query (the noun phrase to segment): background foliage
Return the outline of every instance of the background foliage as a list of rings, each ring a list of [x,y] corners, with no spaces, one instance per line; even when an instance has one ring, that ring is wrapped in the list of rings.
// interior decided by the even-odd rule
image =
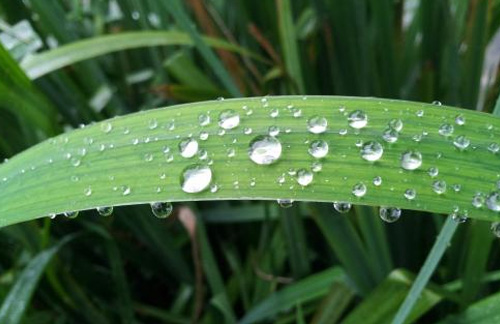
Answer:
[[[0,157],[7,158],[47,138],[83,124],[154,107],[224,97],[276,94],[328,94],[398,98],[428,102],[439,100],[445,104],[492,112],[500,88],[497,74],[500,58],[500,0],[423,0],[419,1],[365,0],[285,0],[267,1],[233,0],[144,1],[132,0],[30,0],[0,2],[0,27],[2,31],[0,53]],[[382,225],[373,208],[356,206],[348,216],[337,214],[329,204],[301,203],[285,210],[272,202],[204,202],[176,206],[173,216],[165,220],[152,217],[149,206],[117,207],[112,217],[101,217],[89,211],[72,220],[60,217],[11,226],[0,230],[0,297],[4,300],[0,314],[6,323],[113,323],[200,323],[241,322],[383,323],[391,320],[402,302],[444,222],[444,216],[405,211],[398,223]],[[493,322],[500,314],[497,305],[499,243],[490,232],[490,223],[470,221],[460,225],[448,250],[409,318],[423,322]],[[133,34],[117,43],[122,50],[62,68],[42,76],[28,73],[29,56],[81,40],[104,35],[143,30],[181,32],[189,36],[189,43],[131,49]],[[211,50],[201,35],[224,40],[259,56],[247,56],[218,49]],[[93,49],[84,46],[65,53],[64,60]]]

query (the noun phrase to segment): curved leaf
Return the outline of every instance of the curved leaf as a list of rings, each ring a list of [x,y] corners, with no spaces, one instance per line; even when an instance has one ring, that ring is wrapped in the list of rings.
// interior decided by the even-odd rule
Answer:
[[[88,59],[118,51],[143,47],[175,45],[193,45],[191,38],[185,33],[173,31],[142,31],[138,32],[127,32],[111,35],[100,36],[75,42],[38,54],[29,57],[20,64],[31,79],[35,79],[59,69]],[[245,49],[219,39],[206,37],[202,39],[210,46],[232,51],[259,59],[261,58]]]
[[[422,103],[366,98],[314,96],[310,97],[284,96],[278,97],[234,99],[175,106],[119,117],[67,133],[33,147],[0,166],[0,227],[68,210],[92,209],[98,206],[146,203],[154,201],[186,201],[232,199],[277,199],[286,198],[305,201],[349,201],[356,204],[389,206],[440,213],[450,213],[456,209],[472,218],[497,221],[498,213],[484,206],[475,209],[470,202],[477,192],[487,195],[496,189],[500,163],[499,156],[487,148],[497,140],[500,130],[500,120],[488,114]],[[283,150],[280,159],[272,165],[257,165],[248,158],[249,142],[258,135],[267,134],[269,126],[278,126],[281,131],[277,136]],[[194,194],[183,192],[180,181],[184,168],[197,164],[207,165],[213,173],[211,183],[219,186],[215,193],[209,190]],[[321,138],[329,143],[329,154],[320,160],[322,167],[309,186],[302,187],[291,170],[310,169],[316,160],[308,152],[310,141]],[[207,153],[207,159],[183,158],[179,153],[179,141],[192,136]],[[369,162],[361,158],[359,144],[377,140],[384,148],[383,156],[377,162]],[[238,126],[222,133],[217,121],[220,111],[232,109],[239,113],[241,121]],[[389,121],[395,118],[401,119],[404,125],[396,143],[386,143],[381,137]],[[422,153],[422,165],[410,172],[401,167],[401,156],[410,149]],[[356,110],[361,110],[368,115],[368,125],[360,130],[348,127],[347,115]],[[324,116],[328,121],[327,132],[313,135],[307,128],[308,120],[314,115]],[[455,129],[452,137],[441,136],[438,130],[443,123],[451,123]],[[452,144],[457,136],[464,136],[472,143],[462,151]],[[433,183],[436,179],[447,182],[447,191],[440,195],[433,191]],[[366,185],[366,195],[355,197],[351,191],[357,183]],[[208,126],[199,126],[199,114],[208,114],[212,121]],[[404,193],[408,188],[416,191],[415,199],[406,199]],[[462,125],[455,125],[455,117],[460,114],[466,122]],[[432,167],[440,170],[436,177],[431,177],[427,170]],[[374,177],[382,177],[380,186],[373,183]],[[206,132],[208,139],[200,140],[200,132]],[[271,118],[277,110],[280,115]]]

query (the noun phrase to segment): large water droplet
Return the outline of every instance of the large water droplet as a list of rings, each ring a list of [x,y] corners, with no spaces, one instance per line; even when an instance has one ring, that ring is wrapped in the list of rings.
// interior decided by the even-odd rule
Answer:
[[[337,212],[342,213],[348,213],[350,210],[352,206],[352,204],[347,202],[334,202],[333,205],[334,208]]]
[[[212,172],[209,166],[202,165],[198,164],[194,164],[187,167],[183,170],[181,175],[180,182],[182,190],[187,193],[198,193],[203,191],[208,188],[212,179]]]
[[[113,206],[108,206],[106,207],[99,207],[96,209],[99,215],[101,216],[106,217],[110,216],[113,212]]]
[[[271,164],[275,162],[280,158],[282,151],[282,146],[280,142],[277,138],[270,136],[265,136],[261,135],[254,138],[250,143],[248,151],[248,154],[251,160],[257,164],[262,165],[267,165]]]
[[[311,171],[304,169],[299,169],[297,172],[297,182],[302,186],[308,186],[313,180],[313,174]]]
[[[356,129],[360,129],[366,127],[366,126],[368,122],[368,117],[363,111],[359,110],[355,110],[348,115],[348,122],[349,126]]]
[[[389,207],[380,207],[379,214],[380,218],[384,221],[388,223],[392,223],[396,221],[400,218],[401,214],[401,209],[397,208]]]
[[[493,191],[495,192],[491,192],[486,198],[486,205],[490,210],[495,211],[500,211],[500,191]]]
[[[234,128],[238,126],[240,122],[240,118],[239,114],[235,111],[231,109],[229,109],[221,112],[219,116],[219,126],[225,130],[229,130]]]
[[[410,150],[402,154],[401,159],[401,167],[406,170],[414,170],[420,167],[422,163],[422,156],[420,152],[414,150]]]
[[[371,162],[379,160],[382,156],[384,151],[383,148],[381,144],[375,141],[369,141],[364,144],[361,150],[361,157],[366,160]]]
[[[151,206],[152,213],[158,218],[165,218],[169,216],[172,212],[173,208],[173,205],[169,202],[155,202],[150,204]]]
[[[179,150],[182,157],[187,158],[192,158],[198,151],[198,147],[199,147],[198,143],[195,139],[191,138],[187,138],[182,140],[181,140],[179,144]]]
[[[308,131],[315,134],[319,134],[325,132],[327,127],[328,122],[327,122],[326,118],[319,116],[316,115],[307,120],[307,127]]]
[[[327,142],[323,140],[315,140],[310,143],[309,149],[308,151],[310,155],[316,158],[322,158],[326,156],[329,150],[329,147]]]

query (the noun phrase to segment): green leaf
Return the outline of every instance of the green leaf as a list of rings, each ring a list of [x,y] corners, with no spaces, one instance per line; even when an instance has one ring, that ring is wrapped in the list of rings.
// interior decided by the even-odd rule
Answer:
[[[140,31],[138,32],[127,32],[111,35],[98,36],[88,39],[73,42],[54,49],[31,56],[21,63],[21,66],[31,79],[35,79],[69,65],[102,55],[112,53],[118,51],[143,47],[175,45],[193,45],[192,41],[187,34],[181,32],[171,31]],[[204,37],[203,39],[207,45],[223,49],[237,52],[243,55],[248,55],[253,57],[257,57],[246,50],[242,48],[218,39]]]
[[[438,323],[441,324],[483,324],[498,323],[500,320],[500,310],[498,306],[500,302],[500,293],[496,293],[475,303],[470,306],[462,313],[457,315],[453,315]]]
[[[377,206],[381,205],[440,213],[451,213],[456,207],[473,219],[498,220],[498,213],[485,207],[473,208],[471,202],[477,191],[486,195],[495,190],[500,159],[487,148],[499,135],[500,120],[490,115],[448,107],[404,101],[345,97],[288,97],[284,96],[203,102],[148,111],[117,118],[85,127],[44,142],[14,157],[0,167],[0,226],[7,225],[70,210],[82,210],[103,206],[148,203],[154,201],[189,201],[231,199],[278,199],[287,198],[306,201],[349,201],[357,204]],[[252,162],[248,155],[249,142],[256,136],[266,134],[272,124],[282,129],[278,137],[283,151],[277,164],[259,165]],[[310,170],[315,159],[308,154],[309,140],[322,139],[330,143],[330,152],[322,161],[322,170],[315,174],[310,186],[300,187],[295,177],[288,174],[290,168]],[[186,168],[199,164],[205,165],[212,170],[212,183],[218,186],[217,192],[185,193],[181,187],[181,177]],[[200,148],[206,150],[211,161],[180,157],[179,141],[190,136],[198,140]],[[384,147],[384,153],[380,161],[370,162],[363,159],[356,143],[378,140]],[[218,120],[219,113],[227,109],[233,109],[240,114],[241,124],[222,135]],[[380,139],[389,121],[400,117],[405,125],[397,142],[391,145]],[[422,153],[422,165],[414,171],[404,170],[401,166],[402,155],[411,149]],[[313,134],[307,131],[307,122],[314,115],[324,116],[329,120],[328,131],[322,134]],[[349,128],[346,115],[361,109],[368,117],[368,126],[358,130]],[[450,138],[439,135],[438,130],[443,123],[452,123],[459,113],[467,120],[463,126],[455,125],[455,134]],[[449,189],[440,196],[433,191],[433,182],[438,179],[446,181]],[[461,152],[451,140],[461,134],[472,143]],[[351,189],[360,182],[366,186],[368,192],[360,198],[354,196]],[[212,121],[208,126],[199,126],[199,114],[209,114]],[[412,188],[418,193],[414,200],[405,199],[404,192]],[[431,178],[426,171],[431,167],[439,168],[439,177]],[[381,186],[372,185],[375,176],[384,178]],[[275,108],[279,110],[279,118],[270,118],[270,112]],[[301,109],[301,117],[294,117],[292,109]],[[198,139],[203,130],[209,135],[207,140]],[[284,174],[285,184],[281,186],[278,180]],[[347,135],[338,135],[341,129],[347,129]],[[234,149],[234,157],[228,156],[228,149]]]
[[[55,254],[60,250],[60,248],[70,241],[75,238],[75,235],[71,235],[59,241],[56,245],[41,252],[32,259],[30,261],[20,275],[4,300],[0,309],[0,323],[11,324],[20,323],[27,307],[28,307],[33,294],[38,283],[47,265],[52,259]]]
[[[357,307],[343,320],[342,324],[367,323],[365,324],[388,323],[393,319],[394,315],[408,292],[413,281],[413,275],[403,270],[394,270],[384,281],[365,298],[361,304]],[[431,289],[427,288],[422,293],[411,313],[407,322],[412,323],[442,300],[443,296],[439,294]]]
[[[270,318],[282,312],[289,311],[298,304],[302,304],[314,300],[327,294],[331,285],[336,282],[345,282],[345,275],[341,268],[335,267],[310,276],[278,291],[272,294],[254,307],[240,320],[239,324],[254,323]]]

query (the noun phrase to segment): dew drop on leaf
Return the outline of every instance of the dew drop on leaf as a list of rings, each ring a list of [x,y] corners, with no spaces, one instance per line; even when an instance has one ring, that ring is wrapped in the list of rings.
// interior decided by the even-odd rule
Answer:
[[[187,193],[198,193],[203,191],[208,188],[212,179],[212,172],[209,166],[199,164],[195,164],[186,167],[181,173],[180,182],[182,190]]]
[[[195,139],[191,138],[186,138],[182,140],[181,140],[179,144],[179,147],[180,155],[185,158],[192,158],[198,151],[198,147],[199,147],[198,143]]]
[[[97,211],[100,216],[106,217],[110,216],[113,212],[113,206],[106,206],[104,207],[100,207],[96,208]]]
[[[417,190],[409,188],[411,189],[409,189],[405,190],[404,195],[405,198],[409,200],[414,200],[416,197],[416,191]]]
[[[355,110],[348,115],[348,122],[349,126],[356,129],[360,129],[366,127],[368,122],[368,117],[363,111],[359,110]]]
[[[313,180],[313,173],[310,171],[306,169],[299,169],[297,172],[297,182],[302,186],[308,186]]]
[[[443,136],[447,137],[452,135],[454,131],[454,126],[448,123],[443,123],[445,124],[441,124],[438,130],[438,133]]]
[[[379,214],[380,218],[384,221],[388,223],[392,223],[396,221],[400,218],[401,214],[401,210],[400,208],[388,207],[380,207]]]
[[[490,227],[493,234],[498,238],[500,238],[500,222],[493,222]]]
[[[367,188],[365,184],[361,182],[360,182],[356,184],[355,184],[352,189],[352,194],[357,197],[359,198],[364,196],[366,194]]]
[[[333,205],[334,209],[338,212],[343,214],[347,213],[351,210],[352,204],[347,202],[334,202]]]
[[[493,191],[487,196],[485,201],[488,208],[489,209],[496,212],[500,211],[500,191]]]
[[[171,214],[173,209],[173,205],[169,202],[154,202],[150,204],[152,212],[155,217],[160,218],[162,219],[167,217]]]
[[[327,122],[326,118],[316,115],[308,119],[307,123],[307,127],[308,131],[314,134],[318,134],[322,133],[326,131],[328,122]]]
[[[384,151],[382,145],[379,143],[375,141],[370,141],[365,143],[362,147],[361,152],[361,157],[365,160],[372,162],[379,160],[382,156]]]
[[[445,181],[443,180],[435,180],[432,184],[432,189],[435,193],[440,194],[440,195],[445,193],[446,191],[447,185]]]
[[[389,127],[385,129],[382,135],[383,140],[388,143],[395,143],[398,139],[399,134],[398,133],[397,131]]]
[[[240,117],[239,114],[235,111],[231,109],[227,109],[227,110],[222,111],[219,116],[219,126],[225,130],[229,130],[235,128],[239,125],[240,121]]]
[[[271,164],[275,162],[280,158],[282,151],[282,147],[281,143],[277,138],[270,136],[259,135],[252,139],[249,145],[248,154],[251,160],[257,164],[262,165],[267,165]]]
[[[64,216],[70,219],[73,219],[77,217],[79,213],[78,211],[67,211],[63,213]]]
[[[460,150],[464,150],[468,148],[470,144],[470,140],[466,137],[464,135],[460,135],[455,138],[453,142],[453,145]]]
[[[410,150],[403,153],[401,157],[401,167],[406,170],[414,170],[420,167],[422,163],[422,156],[420,152],[414,150]]]
[[[328,153],[329,149],[329,146],[327,142],[323,140],[315,140],[310,143],[309,149],[308,151],[310,155],[316,158],[321,158],[325,157]]]
[[[277,199],[277,202],[280,207],[285,208],[289,208],[293,206],[293,200],[291,199]]]

